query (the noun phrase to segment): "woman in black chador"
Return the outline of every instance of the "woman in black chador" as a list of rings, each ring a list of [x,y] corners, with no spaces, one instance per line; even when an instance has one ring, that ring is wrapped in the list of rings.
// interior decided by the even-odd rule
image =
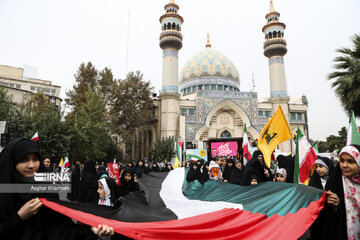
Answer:
[[[241,183],[243,176],[244,170],[242,162],[240,160],[236,160],[235,165],[235,167],[232,171],[229,177],[229,182],[233,184],[241,185]]]
[[[227,159],[227,161],[226,166],[224,170],[223,175],[224,180],[228,181],[232,171],[233,171],[235,167],[234,164],[234,160],[232,159]]]
[[[77,162],[76,164],[73,171],[71,175],[71,192],[69,195],[69,200],[74,201],[78,201],[79,194],[80,182],[80,166]]]
[[[49,239],[51,240],[94,239],[98,238],[92,233],[98,232],[96,228],[92,228],[86,225],[76,224],[69,218],[46,207],[43,207],[39,197],[48,198],[53,197],[48,194],[24,193],[0,193],[0,239],[33,240],[42,240]],[[38,172],[44,172],[46,171],[40,159],[40,152],[38,144],[28,139],[18,138],[10,142],[3,150],[0,154],[0,184],[35,184],[34,179],[34,174]],[[113,234],[113,230],[107,226],[106,234]]]
[[[96,178],[96,174],[97,172],[95,166],[96,168],[96,161],[94,160],[87,160],[89,161],[85,162],[84,169],[82,173],[82,177],[80,182],[79,199],[78,201],[81,202],[96,203],[98,197],[97,190],[98,186]]]
[[[264,164],[263,156],[261,151],[257,150],[253,153],[252,159],[247,163],[243,176],[243,179],[241,185],[245,186],[246,185],[250,185],[252,175],[256,175],[258,179],[258,183],[264,182],[267,181],[272,181],[272,177],[270,169]]]

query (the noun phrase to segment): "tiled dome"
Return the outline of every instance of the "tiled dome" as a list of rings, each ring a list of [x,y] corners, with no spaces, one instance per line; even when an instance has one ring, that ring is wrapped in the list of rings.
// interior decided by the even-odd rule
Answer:
[[[180,74],[180,84],[190,79],[198,78],[203,77],[213,77],[211,76],[217,77],[226,78],[234,81],[239,84],[240,80],[238,71],[232,62],[224,55],[220,52],[209,47],[208,47],[194,55],[185,65],[182,70]]]

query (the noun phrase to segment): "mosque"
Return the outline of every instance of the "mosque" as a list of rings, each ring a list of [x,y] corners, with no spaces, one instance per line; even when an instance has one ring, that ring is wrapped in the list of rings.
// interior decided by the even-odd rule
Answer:
[[[280,13],[275,11],[272,0],[270,2],[270,11],[265,15],[266,23],[262,29],[265,37],[263,48],[265,57],[269,58],[270,97],[260,98],[256,92],[243,92],[240,88],[240,78],[238,70],[231,60],[219,51],[213,48],[208,37],[205,47],[189,59],[179,74],[178,53],[182,47],[182,27],[183,19],[179,12],[179,7],[173,0],[164,6],[165,12],[160,18],[161,27],[160,40],[160,47],[163,51],[162,74],[162,87],[161,94],[153,98],[154,106],[154,121],[139,132],[142,149],[140,153],[141,157],[149,157],[148,150],[154,141],[162,137],[174,136],[176,140],[184,141],[186,148],[206,148],[206,142],[212,139],[222,139],[242,138],[245,124],[250,141],[257,139],[262,129],[280,105],[283,110],[292,131],[296,130],[298,126],[306,135],[307,131],[307,100],[301,97],[290,97],[287,92],[284,62],[284,57],[287,52],[286,41],[284,37],[285,24],[280,21]],[[279,146],[280,151],[291,152],[294,146],[288,141]]]

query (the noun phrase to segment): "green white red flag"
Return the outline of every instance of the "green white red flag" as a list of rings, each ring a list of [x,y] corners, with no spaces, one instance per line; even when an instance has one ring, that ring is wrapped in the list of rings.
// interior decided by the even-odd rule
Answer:
[[[296,143],[295,165],[294,168],[294,183],[302,183],[306,185],[307,185],[310,178],[311,170],[311,169],[314,164],[317,157],[316,153],[314,149],[308,141],[300,129],[298,128],[297,132]]]
[[[243,162],[245,166],[246,164],[251,158],[251,153],[249,151],[249,143],[247,134],[246,123],[244,126],[244,127],[243,144],[242,142],[243,154]]]
[[[63,164],[62,163],[61,172],[69,172],[70,170],[70,164],[69,160],[67,156],[65,156],[65,160]]]
[[[359,132],[355,119],[354,113],[352,110],[351,115],[348,128],[347,129],[347,145],[356,144],[360,144],[360,136]]]

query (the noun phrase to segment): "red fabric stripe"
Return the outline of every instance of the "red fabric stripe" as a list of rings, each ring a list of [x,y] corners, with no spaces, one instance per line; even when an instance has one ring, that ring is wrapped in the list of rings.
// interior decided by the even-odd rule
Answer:
[[[311,172],[311,168],[314,164],[317,158],[317,156],[313,148],[311,146],[310,150],[306,156],[306,160],[305,161],[302,165],[299,170],[300,174],[300,182],[303,183],[305,182],[308,177],[309,177]]]
[[[116,232],[135,239],[298,239],[311,225],[316,218],[323,207],[326,199],[326,194],[325,192],[319,200],[311,202],[307,208],[300,209],[294,214],[289,213],[284,216],[274,215],[269,218],[265,215],[237,209],[225,209],[184,219],[161,222],[137,223],[131,223],[112,220],[68,208],[45,199],[41,199],[44,205],[54,210],[85,224],[92,226],[96,226],[103,224],[113,227]]]

